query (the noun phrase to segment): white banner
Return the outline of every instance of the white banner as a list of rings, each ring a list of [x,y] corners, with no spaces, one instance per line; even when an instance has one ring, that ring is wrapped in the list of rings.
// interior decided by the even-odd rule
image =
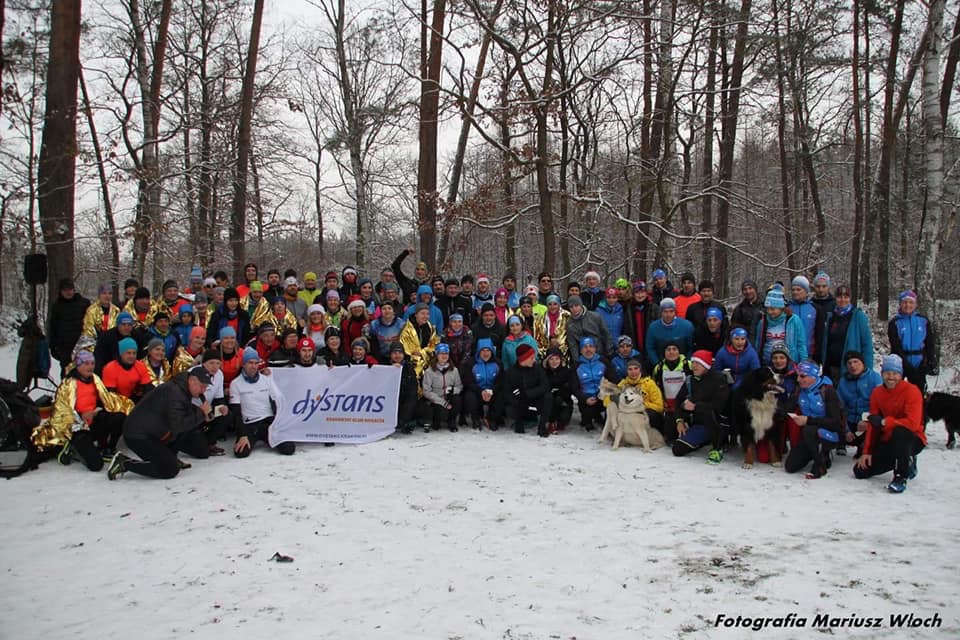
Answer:
[[[303,442],[365,443],[381,439],[393,433],[396,426],[401,369],[387,365],[340,367],[330,369],[320,365],[309,368],[272,368],[272,375],[281,395],[277,408],[275,420],[269,430],[269,443],[271,447],[287,441]]]

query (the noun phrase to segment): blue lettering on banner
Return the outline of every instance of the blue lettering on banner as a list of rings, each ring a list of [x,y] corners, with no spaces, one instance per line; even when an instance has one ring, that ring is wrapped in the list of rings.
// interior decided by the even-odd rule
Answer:
[[[352,394],[329,394],[329,388],[325,388],[313,398],[312,389],[307,389],[304,398],[296,402],[290,410],[293,415],[303,416],[302,421],[307,422],[319,410],[324,412],[371,413],[381,413],[384,409],[385,395],[376,396]]]

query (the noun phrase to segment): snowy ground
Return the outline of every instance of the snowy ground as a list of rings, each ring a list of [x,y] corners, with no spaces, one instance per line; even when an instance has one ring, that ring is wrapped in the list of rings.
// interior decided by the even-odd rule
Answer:
[[[716,468],[705,464],[703,455],[675,460],[665,449],[646,455],[632,447],[613,452],[579,430],[546,439],[509,432],[416,434],[359,446],[304,446],[290,459],[259,449],[246,461],[226,457],[199,462],[172,481],[157,481],[128,476],[114,483],[75,464],[67,469],[52,462],[2,485],[0,569],[6,580],[1,638],[92,638],[123,629],[137,638],[460,638],[744,638],[756,632],[714,627],[716,616],[806,616],[808,627],[761,632],[765,637],[810,638],[829,631],[808,628],[818,613],[883,617],[882,629],[832,631],[842,637],[955,637],[960,633],[958,564],[952,543],[958,529],[960,451],[945,451],[942,424],[930,425],[930,445],[920,458],[920,474],[903,496],[889,495],[883,488],[888,478],[856,482],[850,475],[851,458],[842,459],[826,478],[811,482],[765,465],[746,472],[735,453]],[[943,627],[906,632],[889,629],[889,614],[940,615]],[[0,348],[0,375],[10,376],[15,351]],[[293,564],[269,562],[275,551],[294,557]]]

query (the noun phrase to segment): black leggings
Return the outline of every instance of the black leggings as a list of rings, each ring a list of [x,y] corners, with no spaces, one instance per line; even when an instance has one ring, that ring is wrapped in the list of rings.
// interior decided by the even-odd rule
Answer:
[[[581,416],[581,421],[585,427],[593,425],[602,426],[605,420],[603,402],[599,401],[592,405],[590,405],[585,401],[578,401],[578,404]]]
[[[547,393],[537,398],[527,398],[522,394],[518,397],[508,399],[505,408],[505,413],[508,420],[514,423],[520,422],[526,418],[533,418],[533,414],[529,408],[535,406],[539,425],[544,427],[548,422],[552,412],[553,402],[553,397],[552,393]],[[597,404],[602,407],[600,403]]]
[[[499,422],[502,418],[501,398],[499,393],[495,391],[489,402],[484,402],[480,391],[469,389],[464,391],[463,396],[464,413],[476,420],[480,420],[484,415],[484,408],[486,408],[486,414],[489,420],[493,422]]]
[[[241,424],[238,428],[238,438],[246,436],[250,443],[250,447],[239,452],[235,451],[236,458],[245,458],[249,456],[257,441],[262,441],[268,444],[268,434],[269,428],[273,421],[272,417],[249,423]],[[274,450],[283,455],[292,455],[295,451],[296,446],[294,442],[283,442],[274,447]]]
[[[863,479],[882,474],[892,470],[897,476],[906,476],[909,469],[909,458],[919,453],[924,449],[924,445],[918,436],[905,427],[896,426],[893,430],[890,440],[884,442],[879,439],[879,433],[875,434],[875,440],[873,446],[871,466],[864,469],[854,466],[854,474],[856,478]]]
[[[813,461],[813,472],[823,474],[826,470],[826,464],[829,458],[829,452],[833,445],[820,440],[818,433],[819,427],[808,424],[801,429],[801,439],[797,446],[791,448],[784,464],[785,472],[794,473],[800,471]]]
[[[421,419],[424,423],[430,422],[433,429],[439,429],[443,427],[449,428],[457,425],[457,420],[461,413],[462,407],[462,398],[460,394],[451,394],[448,401],[451,405],[451,409],[447,409],[443,406],[422,398],[419,411]]]
[[[70,442],[71,446],[82,459],[87,468],[94,472],[102,469],[104,463],[102,458],[101,449],[114,450],[121,435],[125,418],[125,414],[100,411],[95,416],[89,428],[73,433]]]
[[[181,451],[195,458],[206,459],[209,455],[207,438],[204,432],[198,428],[179,435],[174,441],[166,443],[154,436],[149,436],[134,438],[125,438],[127,446],[141,459],[126,461],[125,466],[126,470],[149,477],[164,479],[169,479],[177,476],[180,470],[176,452]]]

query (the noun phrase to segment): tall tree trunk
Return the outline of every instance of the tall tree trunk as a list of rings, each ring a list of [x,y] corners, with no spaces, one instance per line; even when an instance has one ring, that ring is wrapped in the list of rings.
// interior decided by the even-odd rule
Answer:
[[[200,238],[200,263],[204,268],[213,263],[213,248],[215,233],[214,187],[212,150],[214,97],[208,73],[212,29],[207,20],[207,2],[200,2],[200,53],[198,63],[200,94],[199,116],[200,120],[200,140],[197,207],[198,213],[198,231]]]
[[[869,69],[872,69],[870,38],[870,30],[869,11],[865,7],[863,15],[864,57],[863,65],[864,71],[864,168],[864,176],[872,176],[872,108],[873,104]],[[873,185],[871,178],[863,181],[864,191],[863,203],[864,201],[865,234],[863,245],[863,254],[860,270],[861,277],[860,286],[860,294],[864,303],[868,304],[872,298],[871,273],[871,258],[873,251],[875,219],[872,204]]]
[[[772,0],[772,5],[775,35],[775,55],[777,70],[778,111],[777,118],[777,129],[780,183],[780,190],[782,213],[786,231],[785,238],[789,269],[793,273],[797,272],[797,260],[795,252],[793,233],[794,228],[790,194],[790,187],[786,141],[786,72],[783,57],[782,45],[779,26],[779,0]]]
[[[936,272],[942,240],[941,227],[943,215],[944,145],[943,141],[944,123],[941,117],[940,72],[941,41],[940,34],[943,20],[945,0],[931,0],[929,6],[927,46],[923,56],[922,75],[922,101],[925,161],[927,211],[919,245],[918,269],[916,279],[920,301],[934,318],[938,316]]]
[[[514,210],[512,175],[512,157],[510,151],[511,144],[510,113],[510,98],[509,91],[512,72],[506,71],[500,89],[500,141],[502,146],[501,159],[501,171],[504,196],[504,211],[511,216]],[[517,267],[516,250],[516,228],[519,221],[515,220],[507,224],[505,241],[504,245],[506,272],[516,274]]]
[[[426,74],[422,74],[420,103],[418,179],[417,194],[421,260],[425,261],[431,270],[435,270],[437,255],[437,167],[440,79],[442,68],[442,50],[446,0],[434,0],[429,38],[429,52],[426,58]],[[426,24],[426,12],[421,15],[422,24]]]
[[[549,144],[550,134],[548,122],[552,103],[553,81],[557,32],[557,0],[548,0],[546,47],[543,84],[537,101],[533,109],[533,114],[536,125],[536,153],[535,168],[543,242],[543,270],[552,274],[556,268],[556,238],[552,200],[552,195],[549,182]]]
[[[318,144],[315,158],[313,162],[314,176],[313,174],[314,198],[314,203],[318,229],[317,244],[317,253],[321,260],[325,260],[324,247],[324,221],[322,201],[322,155],[323,147]]]
[[[38,193],[39,217],[48,258],[48,301],[56,301],[59,279],[74,276],[74,191],[75,185],[77,90],[80,66],[79,59],[79,47],[81,26],[81,0],[59,0],[51,5],[51,21],[49,54],[46,81],[44,122],[38,166]]]
[[[715,122],[717,49],[718,43],[719,23],[718,8],[714,0],[710,0],[710,25],[707,60],[706,76],[706,86],[702,172],[702,189],[709,190],[713,185],[713,154]],[[711,194],[707,192],[702,199],[702,231],[708,234],[713,233],[713,199]],[[713,271],[713,248],[707,245],[702,248],[702,274],[706,277],[712,277]]]
[[[111,267],[110,272],[114,287],[114,296],[117,297],[119,293],[118,281],[120,270],[120,252],[109,187],[109,182],[91,105],[84,78],[82,66],[78,70],[78,78],[82,96],[84,113],[86,118],[94,151],[101,191],[107,233],[111,251]]]
[[[129,0],[128,8],[134,35],[134,45],[136,56],[136,73],[141,95],[141,114],[143,123],[143,145],[141,153],[138,202],[134,227],[134,267],[138,279],[143,281],[145,273],[145,264],[152,237],[156,234],[160,221],[161,207],[160,203],[161,187],[159,160],[159,146],[160,96],[169,22],[172,9],[172,0],[162,0],[160,19],[157,28],[151,60],[147,57],[146,29],[143,25],[139,0]]]
[[[464,112],[461,118],[461,126],[454,160],[451,170],[450,183],[447,198],[447,205],[453,205],[458,198],[463,166],[472,120],[479,95],[479,91],[492,36],[491,31],[500,12],[504,0],[497,0],[490,19],[490,29],[485,27],[469,96],[464,108]],[[450,232],[454,221],[448,217],[441,226],[440,244],[438,264],[446,264],[449,246]]]
[[[953,28],[946,60],[944,67],[943,83],[940,93],[940,110],[941,122],[945,125],[947,118],[953,91],[953,87],[956,80],[958,62],[960,62],[960,12],[958,12]]]
[[[888,254],[890,233],[890,185],[891,169],[896,141],[896,130],[897,124],[894,118],[894,99],[896,84],[897,63],[903,19],[905,0],[897,0],[894,21],[891,28],[890,45],[887,62],[885,79],[881,153],[874,183],[874,201],[870,203],[879,233],[878,260],[878,285],[877,292],[878,318],[886,321],[889,317],[889,265],[885,258]]]
[[[255,0],[252,21],[246,65],[242,86],[241,109],[238,130],[237,161],[235,167],[232,211],[230,220],[229,239],[232,256],[232,274],[235,282],[243,282],[243,266],[246,261],[245,233],[247,188],[247,174],[251,148],[251,132],[253,108],[254,87],[264,0]]]
[[[850,286],[852,290],[852,301],[857,302],[859,295],[859,276],[864,209],[862,171],[863,151],[863,128],[861,108],[860,75],[860,0],[853,0],[853,23],[852,80],[852,102],[854,133],[854,145],[852,174],[854,202],[854,224],[850,258]]]
[[[737,19],[737,26],[726,101],[726,106],[721,115],[721,129],[720,162],[718,180],[719,189],[723,195],[718,203],[717,212],[717,238],[725,242],[729,237],[729,220],[730,206],[729,201],[733,186],[734,159],[739,110],[740,93],[745,59],[746,42],[751,11],[751,0],[741,0],[741,6]],[[715,282],[720,296],[726,295],[730,275],[728,268],[728,249],[718,242],[714,250]]]

